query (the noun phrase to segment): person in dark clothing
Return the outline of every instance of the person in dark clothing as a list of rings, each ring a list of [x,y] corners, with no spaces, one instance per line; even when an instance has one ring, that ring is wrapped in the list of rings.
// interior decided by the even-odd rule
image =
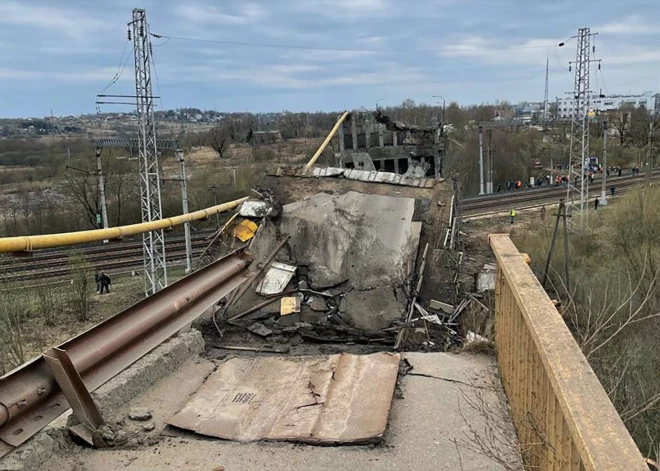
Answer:
[[[598,208],[599,203],[599,199],[597,196],[594,201],[594,210],[597,210]]]
[[[610,192],[611,196],[614,196],[615,192],[615,186],[611,186],[610,188]]]
[[[622,170],[619,166],[618,171],[618,177],[621,177],[622,175]]]
[[[105,272],[101,272],[98,278],[98,282],[100,286],[100,294],[103,294],[104,289],[106,294],[109,293],[109,287],[111,283],[111,279],[110,278]]]
[[[497,187],[497,192],[500,192],[501,190],[501,184],[498,184]]]

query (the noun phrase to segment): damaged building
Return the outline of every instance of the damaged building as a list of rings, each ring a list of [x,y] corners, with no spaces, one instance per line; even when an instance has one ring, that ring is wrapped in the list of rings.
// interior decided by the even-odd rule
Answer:
[[[431,125],[426,127],[409,124],[394,120],[377,109],[374,113],[368,112],[354,111],[342,124],[337,134],[339,152],[337,158],[339,166],[343,168],[385,172],[418,177],[430,176],[443,177],[443,163],[445,151],[445,138],[442,125],[437,119],[433,119]]]

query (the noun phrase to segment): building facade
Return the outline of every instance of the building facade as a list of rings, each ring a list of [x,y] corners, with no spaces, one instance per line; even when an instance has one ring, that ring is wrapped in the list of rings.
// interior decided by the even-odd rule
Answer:
[[[644,105],[649,112],[654,114],[660,112],[660,94],[647,91],[639,95],[612,95],[604,97],[594,94],[590,96],[590,109],[595,112],[616,110],[625,105],[633,106],[636,108]],[[573,116],[574,110],[574,99],[570,96],[562,98],[556,97],[557,114],[559,119],[569,119]]]

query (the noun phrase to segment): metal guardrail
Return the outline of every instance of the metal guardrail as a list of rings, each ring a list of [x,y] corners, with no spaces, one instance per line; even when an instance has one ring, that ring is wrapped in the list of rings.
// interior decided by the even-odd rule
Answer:
[[[194,320],[246,280],[246,269],[251,261],[250,257],[242,253],[233,253],[193,273],[88,330],[58,346],[70,359],[73,370],[79,376],[88,392],[92,392]],[[15,447],[20,445],[69,408],[69,399],[43,355],[0,378],[0,446],[5,444]]]
[[[490,235],[490,244],[497,258],[495,301],[496,337],[498,364],[505,392],[509,400],[513,420],[519,439],[523,458],[530,469],[565,471],[572,470],[601,471],[648,471],[647,465],[605,391],[558,312],[518,250],[506,234]]]

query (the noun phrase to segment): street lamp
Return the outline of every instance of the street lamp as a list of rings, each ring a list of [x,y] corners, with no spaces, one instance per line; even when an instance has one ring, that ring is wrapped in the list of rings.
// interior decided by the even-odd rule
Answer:
[[[436,95],[431,96],[434,98],[441,98],[443,101],[443,106],[442,123],[443,128],[446,123],[445,122],[445,98],[442,96]]]
[[[383,100],[387,98],[379,98],[376,102],[376,110],[378,110],[379,106],[378,108],[378,103]]]

